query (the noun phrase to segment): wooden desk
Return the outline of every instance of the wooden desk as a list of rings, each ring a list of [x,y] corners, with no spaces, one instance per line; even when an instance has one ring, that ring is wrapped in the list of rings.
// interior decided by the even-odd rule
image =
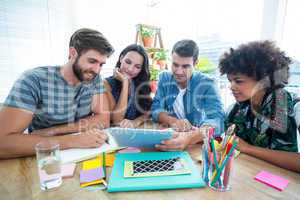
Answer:
[[[31,157],[18,159],[0,160],[0,199],[49,199],[53,200],[60,199],[98,199],[105,200],[109,199],[114,200],[163,200],[168,199],[172,200],[177,199],[191,200],[208,199],[220,199],[224,200],[229,199],[289,199],[300,199],[300,174],[285,170],[249,156],[242,154],[235,160],[235,170],[231,181],[232,189],[227,192],[216,192],[209,188],[168,190],[134,192],[108,193],[105,191],[87,191],[79,187],[79,173],[81,166],[77,165],[76,173],[75,177],[63,180],[62,186],[54,190],[45,192],[39,188],[39,182],[35,157]],[[273,173],[281,176],[289,180],[289,185],[282,193],[252,179],[260,170],[267,170]],[[201,145],[193,145],[188,150],[195,162],[200,154]],[[201,171],[201,166],[199,163],[199,174]]]

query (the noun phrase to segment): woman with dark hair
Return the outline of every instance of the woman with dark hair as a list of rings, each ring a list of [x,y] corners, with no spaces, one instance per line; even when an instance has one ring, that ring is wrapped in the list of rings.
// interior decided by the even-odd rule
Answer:
[[[236,134],[239,139],[238,147],[240,151],[267,161],[284,168],[300,172],[300,154],[291,152],[298,152],[296,126],[293,109],[293,99],[289,92],[284,89],[285,84],[288,82],[290,58],[270,41],[264,41],[262,42],[252,42],[241,45],[235,49],[231,48],[229,52],[224,54],[220,61],[219,67],[221,74],[226,74],[230,83],[232,92],[237,101],[229,113],[226,120],[225,125],[227,127],[231,124],[236,124]]]
[[[113,124],[118,125],[122,127],[133,128],[137,127],[149,118],[149,111],[151,107],[151,102],[149,81],[150,77],[148,56],[145,50],[141,45],[133,44],[126,47],[120,54],[119,58],[115,67],[114,75],[105,79],[104,84],[107,91],[107,96],[109,101],[111,113],[111,119]]]

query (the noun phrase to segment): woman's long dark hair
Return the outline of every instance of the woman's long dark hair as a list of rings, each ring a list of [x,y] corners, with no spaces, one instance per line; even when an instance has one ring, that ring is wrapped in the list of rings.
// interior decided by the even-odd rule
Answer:
[[[149,65],[149,61],[148,56],[145,49],[141,46],[136,44],[132,44],[123,49],[123,50],[120,54],[117,62],[115,68],[120,68],[121,63],[120,60],[123,57],[129,52],[132,51],[136,52],[142,56],[143,58],[143,62],[141,71],[134,79],[133,77],[133,82],[136,89],[135,98],[135,104],[137,109],[140,113],[144,113],[145,111],[149,111],[151,106],[152,100],[150,96],[151,90],[149,84],[150,78]]]

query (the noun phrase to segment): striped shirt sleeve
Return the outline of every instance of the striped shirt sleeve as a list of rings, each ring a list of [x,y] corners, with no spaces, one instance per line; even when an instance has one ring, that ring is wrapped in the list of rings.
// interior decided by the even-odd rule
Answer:
[[[38,104],[39,98],[39,82],[36,76],[33,74],[29,72],[25,72],[14,84],[9,94],[4,103],[4,106],[6,106],[24,109],[30,111],[34,113],[36,110]]]

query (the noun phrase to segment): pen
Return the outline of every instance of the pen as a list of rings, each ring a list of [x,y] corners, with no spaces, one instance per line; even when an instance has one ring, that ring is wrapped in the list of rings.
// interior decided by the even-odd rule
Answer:
[[[211,147],[213,154],[214,163],[217,171],[219,170],[218,162],[217,159],[216,150],[214,144],[214,139],[211,139],[210,141]]]
[[[204,145],[203,152],[202,151],[203,159],[204,163],[203,161],[204,168],[203,173],[204,180],[207,184],[209,180],[208,175],[209,171],[208,173],[209,167],[209,158],[208,154],[207,143],[202,144]]]
[[[103,168],[104,178],[102,179],[106,180],[106,156],[104,151],[102,154],[102,160]]]
[[[235,147],[237,146],[237,142],[235,141],[234,141],[232,146],[229,152],[226,156],[223,162],[220,167],[218,172],[213,176],[212,181],[212,185],[214,185],[219,178],[221,174],[220,172],[222,172],[230,157],[234,151]]]

